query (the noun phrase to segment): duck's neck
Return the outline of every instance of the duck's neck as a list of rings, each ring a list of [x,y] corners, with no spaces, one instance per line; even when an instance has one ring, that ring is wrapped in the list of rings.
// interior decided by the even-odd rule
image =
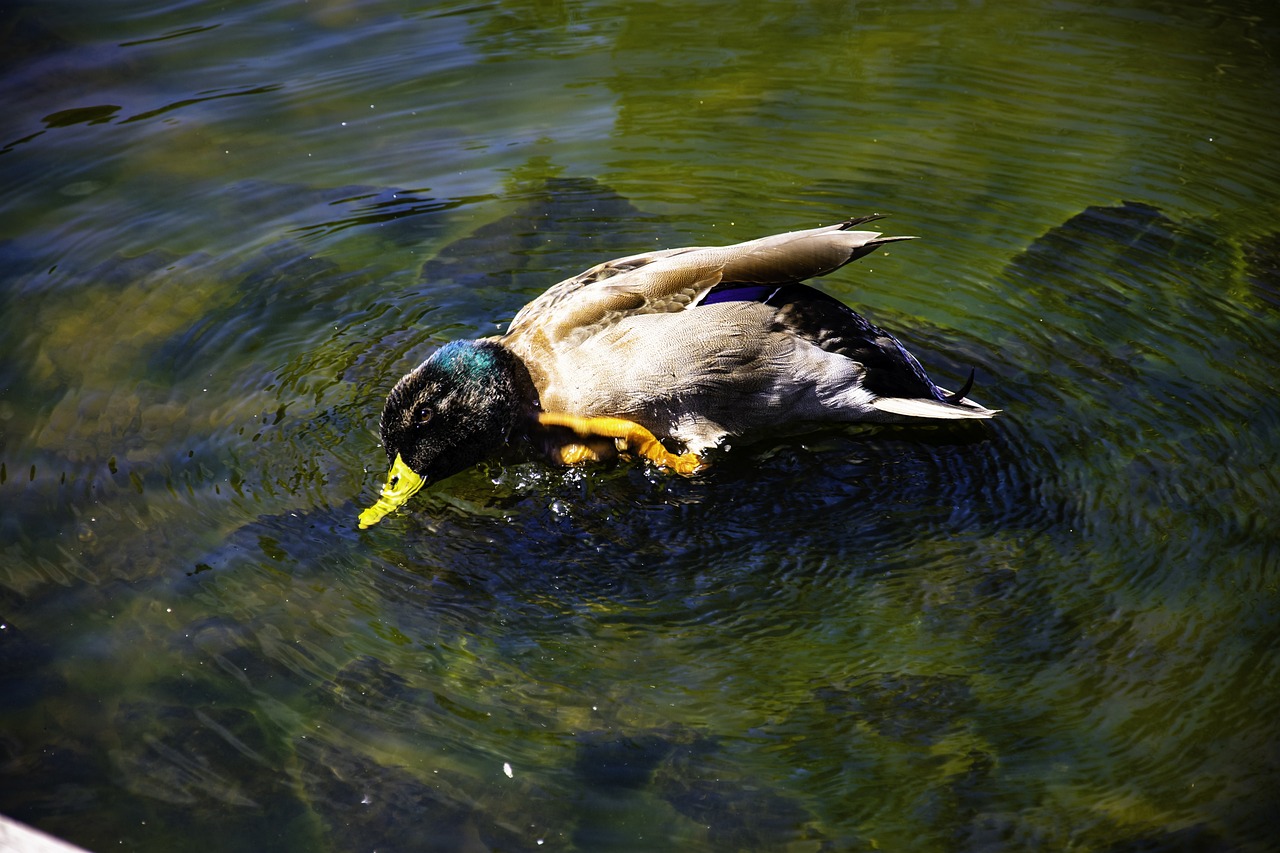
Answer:
[[[495,398],[513,401],[524,415],[535,416],[540,407],[538,392],[524,362],[509,349],[494,339],[451,342],[440,349],[435,357],[441,366],[458,376],[472,381],[481,380]]]

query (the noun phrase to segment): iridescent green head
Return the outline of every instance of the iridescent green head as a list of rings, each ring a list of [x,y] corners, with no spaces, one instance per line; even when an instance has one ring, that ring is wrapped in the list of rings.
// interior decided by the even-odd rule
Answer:
[[[537,396],[525,367],[515,355],[498,343],[484,340],[450,342],[397,382],[388,397],[381,419],[381,438],[392,467],[378,504],[360,514],[360,527],[368,527],[399,506],[424,485],[443,479],[475,464],[494,453],[537,408]]]

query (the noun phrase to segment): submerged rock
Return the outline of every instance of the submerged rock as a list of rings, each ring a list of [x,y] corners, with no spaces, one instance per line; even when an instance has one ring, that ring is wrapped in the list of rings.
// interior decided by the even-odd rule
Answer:
[[[678,752],[713,751],[715,745],[691,730],[680,727],[673,727],[669,729],[647,730],[631,734],[608,730],[587,732],[578,736],[578,746],[574,764],[574,771],[589,790],[639,790],[650,784],[658,767]]]
[[[478,227],[470,234],[443,247],[421,267],[418,292],[406,292],[401,298],[406,305],[426,305],[484,318],[503,328],[526,301],[555,283],[603,261],[656,248],[671,233],[659,217],[643,213],[609,187],[591,178],[554,178],[523,194],[524,200],[508,215]],[[486,335],[499,329],[487,326],[481,330]]]
[[[1260,299],[1274,308],[1280,308],[1280,232],[1276,232],[1245,245],[1246,276],[1254,294]]]
[[[660,218],[644,214],[611,188],[592,178],[552,178],[539,188],[530,191],[517,209],[498,220],[478,227],[471,234],[444,247],[421,268],[420,279],[427,281],[451,280],[471,287],[539,288],[539,292],[563,278],[616,256],[644,251],[660,232]]]
[[[640,797],[649,790],[702,829],[708,842],[716,849],[739,850],[782,849],[793,843],[820,839],[811,814],[799,801],[755,779],[729,777],[723,748],[719,740],[679,725],[630,733],[600,731],[581,734],[574,767],[584,790],[592,800],[614,801]],[[598,849],[615,841],[615,829],[606,825],[594,826],[589,823],[579,827],[577,840],[582,847]],[[606,813],[624,811],[613,805]]]
[[[325,827],[325,847],[334,850],[383,850],[452,853],[459,851],[529,851],[539,849],[535,837],[523,837],[474,808],[442,786],[429,784],[402,768],[379,763],[366,756],[319,742],[299,752],[301,783],[311,809]]]
[[[0,711],[20,709],[35,704],[63,686],[62,679],[46,669],[54,656],[53,650],[45,643],[35,640],[17,627],[10,619],[0,616],[0,682],[5,686],[0,692]]]
[[[104,758],[92,745],[60,735],[49,736],[37,745],[26,745],[10,735],[0,739],[0,799],[5,815],[79,844],[88,844],[95,840],[105,817],[112,811],[107,807],[109,771]]]
[[[924,745],[935,743],[964,721],[976,707],[967,680],[959,676],[885,672],[868,674],[849,681],[816,690],[815,697],[823,701],[829,714],[846,715],[866,725],[885,738]]]
[[[707,840],[717,849],[736,850],[759,850],[786,849],[791,845],[806,842],[816,843],[823,837],[813,825],[815,817],[796,800],[773,789],[744,779],[732,780],[715,777],[708,767],[698,779],[677,773],[663,774],[658,787],[660,795],[682,814],[706,829]]]

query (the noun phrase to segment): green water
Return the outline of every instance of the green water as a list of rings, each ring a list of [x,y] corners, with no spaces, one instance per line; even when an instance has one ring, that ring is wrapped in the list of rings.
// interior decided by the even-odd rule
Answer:
[[[6,8],[0,23],[0,812],[95,850],[1272,850],[1280,775],[1280,527],[1280,414],[1274,369],[1280,355],[1280,21],[1269,4],[1059,3],[400,3],[390,2],[90,3],[70,0]],[[830,430],[734,448],[692,481],[629,465],[564,471],[515,452],[438,485],[371,531],[354,528],[386,471],[375,423],[389,385],[444,340],[494,332],[547,285],[604,259],[664,246],[729,242],[874,211],[887,231],[920,236],[821,281],[823,287],[897,333],[943,386],[978,370],[974,398],[1005,413],[987,428]]]

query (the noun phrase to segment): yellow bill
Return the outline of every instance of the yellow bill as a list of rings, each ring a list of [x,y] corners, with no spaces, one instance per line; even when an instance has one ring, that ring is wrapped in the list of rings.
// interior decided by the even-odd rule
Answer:
[[[408,466],[397,453],[376,504],[360,513],[358,525],[360,529],[367,529],[401,506],[425,484],[425,480]]]

